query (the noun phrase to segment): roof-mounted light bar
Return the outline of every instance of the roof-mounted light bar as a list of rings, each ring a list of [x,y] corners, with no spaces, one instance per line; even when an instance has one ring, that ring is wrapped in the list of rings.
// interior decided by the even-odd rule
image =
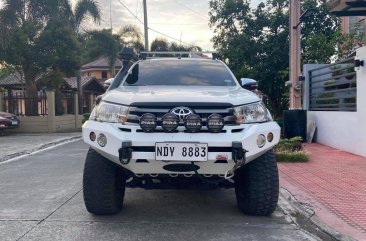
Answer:
[[[140,59],[145,59],[166,58],[211,58],[215,60],[220,58],[218,52],[214,51],[201,51],[203,52],[197,51],[181,51],[183,52],[177,51],[161,51],[163,52],[155,51],[150,52],[146,51],[141,51],[139,55]],[[211,55],[212,57],[208,56]]]

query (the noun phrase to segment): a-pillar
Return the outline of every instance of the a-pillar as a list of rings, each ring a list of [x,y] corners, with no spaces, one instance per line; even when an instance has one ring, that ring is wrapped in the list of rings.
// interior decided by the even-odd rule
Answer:
[[[90,94],[89,97],[89,112],[90,114],[93,109],[94,107],[94,94]]]

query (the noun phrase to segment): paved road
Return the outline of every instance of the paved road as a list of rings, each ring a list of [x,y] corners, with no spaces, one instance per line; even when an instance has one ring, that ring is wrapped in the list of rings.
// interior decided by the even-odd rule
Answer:
[[[11,158],[36,151],[40,149],[44,149],[46,147],[52,146],[58,143],[77,138],[81,136],[81,132],[72,132],[70,133],[9,133],[5,133],[5,135],[0,135],[0,162],[5,161]]]
[[[242,215],[237,209],[233,190],[193,191],[127,189],[124,209],[119,215],[98,217],[90,214],[85,209],[82,198],[82,171],[84,159],[87,148],[81,141],[77,141],[5,164],[0,164],[0,241],[11,240],[117,240],[214,240],[315,240],[287,220],[290,220],[278,209],[272,217],[255,217]]]

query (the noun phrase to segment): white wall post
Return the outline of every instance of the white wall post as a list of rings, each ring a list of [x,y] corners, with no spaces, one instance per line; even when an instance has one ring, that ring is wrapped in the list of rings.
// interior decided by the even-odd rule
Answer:
[[[78,127],[78,121],[79,117],[78,119],[79,111],[79,96],[77,92],[76,95],[75,93],[73,97],[74,99],[74,109],[75,125],[75,129],[79,128]]]
[[[5,100],[4,102],[4,96],[5,98],[4,92],[1,92],[0,90],[0,111],[5,111],[4,108],[5,110],[4,105]]]
[[[48,112],[47,118],[48,126],[48,132],[50,133],[55,132],[56,127],[55,126],[55,117],[56,119],[55,112],[55,95],[54,91],[46,91],[47,100]]]
[[[364,65],[356,68],[357,90],[357,111],[364,122],[365,124],[366,122],[366,46],[361,48],[357,50],[355,59],[358,60],[363,61]],[[366,127],[365,130],[366,132]]]

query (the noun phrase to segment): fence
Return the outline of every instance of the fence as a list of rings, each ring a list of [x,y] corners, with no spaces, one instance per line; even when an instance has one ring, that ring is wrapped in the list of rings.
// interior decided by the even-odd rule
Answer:
[[[352,57],[338,62],[313,69],[309,71],[309,111],[357,111],[357,106],[356,100],[357,94],[357,90],[356,73],[354,69],[355,65],[354,62],[354,57]]]
[[[366,156],[366,123],[366,46],[356,50],[356,56],[331,65],[321,64],[312,64],[304,66],[305,81],[304,96],[304,108],[309,111],[307,113],[309,127],[315,122],[317,127],[315,135],[316,142],[359,155]],[[363,66],[355,67],[354,62],[356,59],[359,63],[363,61]]]
[[[0,98],[2,98],[2,109],[8,112],[15,114],[19,116],[23,116],[26,115],[26,107],[27,103],[29,103],[34,104],[35,108],[35,113],[34,111],[33,115],[38,116],[42,116],[47,115],[47,96],[45,91],[40,91],[37,93],[37,97],[33,98],[26,97],[24,92],[22,91],[11,91],[13,92],[8,92],[4,93],[3,97],[1,97]]]
[[[75,101],[74,94],[72,93],[60,93],[62,94],[57,94],[55,98],[55,112],[56,116],[59,116],[67,114],[75,114]]]
[[[12,94],[9,102],[9,95],[4,95],[4,93],[0,92],[0,111],[10,111],[14,110],[19,116],[20,122],[20,128],[7,131],[18,132],[34,132],[38,133],[45,132],[53,132],[76,131],[81,130],[82,120],[83,116],[78,114],[78,100],[77,95],[72,93],[60,96],[59,94],[57,99],[54,91],[46,91],[45,95],[40,96],[37,99],[39,110],[38,108],[39,113],[43,113],[43,115],[31,116],[24,115],[24,111],[25,102],[29,99],[23,98],[18,93],[18,96]],[[64,115],[56,115],[56,111],[57,107]],[[14,106],[13,103],[17,103],[17,110]],[[9,110],[9,103],[12,108]],[[39,101],[40,98],[43,101]],[[56,105],[56,99],[58,103]],[[19,115],[21,112],[23,115]]]

